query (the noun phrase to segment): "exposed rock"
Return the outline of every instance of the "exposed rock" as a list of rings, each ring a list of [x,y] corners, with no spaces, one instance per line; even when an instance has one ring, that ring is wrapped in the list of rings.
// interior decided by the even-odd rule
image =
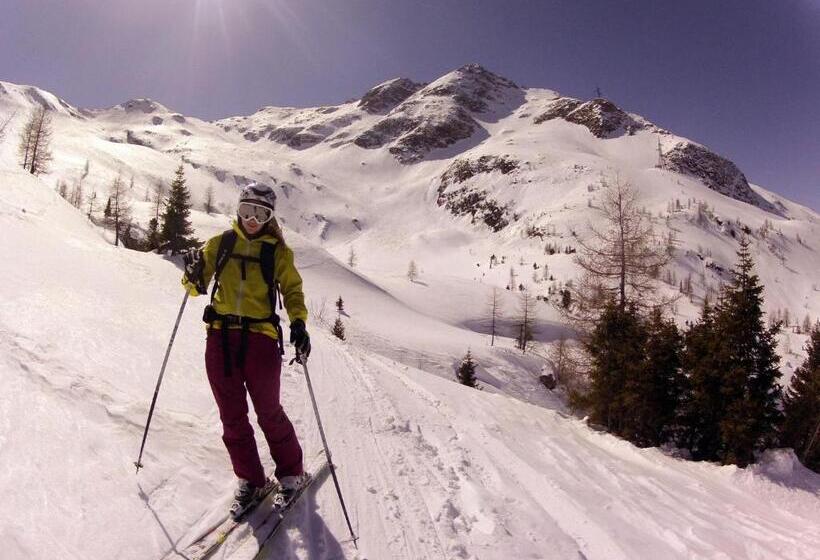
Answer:
[[[664,168],[671,171],[695,176],[704,182],[708,188],[740,201],[754,205],[762,209],[780,215],[784,215],[781,211],[752,190],[745,176],[733,162],[718,155],[703,146],[690,142],[684,141],[679,143],[663,154]]]
[[[609,138],[622,135],[625,133],[632,134],[644,126],[613,103],[605,99],[598,98],[588,102],[584,103],[565,117],[567,121],[586,126],[597,138]]]
[[[129,144],[141,146],[154,149],[154,145],[149,141],[138,137],[135,132],[131,130],[126,130],[126,143]]]
[[[353,142],[360,147],[371,149],[390,145],[389,150],[401,163],[408,164],[420,161],[432,150],[447,147],[457,142],[471,137],[480,126],[471,114],[488,112],[494,110],[510,112],[510,106],[523,102],[523,91],[510,81],[473,64],[465,66],[416,91],[368,130],[359,135]]]
[[[151,123],[154,125],[160,125],[164,122],[162,118],[158,116],[154,116],[153,118],[152,116]]]
[[[577,99],[571,98],[560,98],[552,104],[548,110],[534,119],[534,124],[540,124],[546,121],[558,118],[566,118],[570,113],[580,106],[583,102]]]
[[[369,114],[385,114],[397,106],[423,87],[423,84],[418,84],[406,78],[398,78],[376,86],[366,93],[361,99],[357,105]]]
[[[450,97],[459,105],[473,112],[483,113],[489,110],[488,102],[503,103],[509,90],[521,90],[514,82],[490,72],[478,64],[470,64],[464,66],[427,86],[420,91],[421,96],[429,96]]]
[[[186,122],[186,118],[182,115],[178,114],[174,114],[173,116],[172,114],[172,119],[179,123],[184,123]]]
[[[480,157],[476,160],[460,159],[456,159],[441,176],[441,184],[445,187],[454,183],[461,183],[480,173],[488,173],[496,170],[504,174],[508,174],[519,168],[519,161],[513,159],[508,156],[494,156],[486,155]]]
[[[477,218],[497,232],[509,224],[510,218],[507,206],[503,206],[489,196],[487,192],[475,187],[467,185],[451,190],[452,185],[461,184],[478,174],[487,173],[498,171],[505,175],[517,170],[520,162],[506,156],[491,156],[487,155],[474,160],[458,159],[442,174],[438,194],[437,205],[443,206],[456,216],[470,215],[474,224]]]
[[[150,99],[144,98],[139,98],[130,100],[120,105],[120,107],[128,113],[141,112],[148,114],[159,111],[168,111],[165,107],[158,103]]]

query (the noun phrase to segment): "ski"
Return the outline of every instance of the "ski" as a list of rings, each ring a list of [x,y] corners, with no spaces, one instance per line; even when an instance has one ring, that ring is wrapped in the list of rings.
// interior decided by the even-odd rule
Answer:
[[[311,472],[308,480],[304,486],[286,503],[273,509],[266,520],[259,527],[260,529],[271,524],[267,534],[259,544],[259,549],[257,553],[254,557],[254,560],[261,560],[263,557],[263,553],[267,545],[283,526],[289,513],[293,510],[301,497],[316,483],[320,484],[333,467],[329,462],[324,461],[318,468]]]
[[[243,524],[255,512],[273,506],[273,498],[278,494],[279,486],[277,481],[270,481],[264,488],[261,495],[255,504],[244,511],[241,516],[235,519],[229,514],[224,517],[221,522],[207,531],[184,550],[185,556],[191,560],[204,560],[211,556],[225,541],[230,534],[239,526]]]

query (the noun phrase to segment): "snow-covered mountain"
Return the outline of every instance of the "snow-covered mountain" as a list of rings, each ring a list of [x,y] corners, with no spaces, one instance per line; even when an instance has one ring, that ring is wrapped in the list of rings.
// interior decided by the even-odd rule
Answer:
[[[572,255],[563,253],[596,217],[597,187],[602,176],[628,179],[638,187],[660,233],[673,229],[679,244],[669,284],[691,276],[696,298],[679,303],[679,320],[694,316],[705,292],[716,287],[732,264],[739,234],[751,235],[768,309],[789,311],[793,322],[820,317],[819,215],[748,181],[734,164],[695,142],[675,135],[603,99],[576,100],[548,90],[524,88],[472,64],[426,84],[393,79],[342,105],[313,108],[263,108],[252,115],[207,122],[175,112],[155,101],[138,98],[107,109],[80,109],[39,88],[0,82],[0,122],[14,115],[0,152],[0,257],[7,264],[0,272],[0,379],[6,388],[0,399],[0,489],[8,498],[0,513],[0,539],[9,558],[158,558],[180,549],[224,507],[232,477],[219,437],[219,419],[202,372],[201,298],[189,304],[166,377],[148,444],[147,470],[133,478],[134,457],[163,352],[181,296],[178,268],[160,256],[115,249],[83,215],[52,192],[58,181],[77,182],[89,168],[83,189],[104,195],[115,176],[133,177],[134,217],[144,226],[154,213],[149,190],[155,181],[168,181],[182,159],[197,209],[212,187],[220,214],[192,214],[200,239],[227,228],[239,187],[253,178],[277,188],[279,213],[304,275],[316,352],[311,364],[331,443],[362,536],[360,558],[808,558],[820,545],[820,481],[782,453],[772,453],[762,465],[747,469],[681,462],[656,450],[640,450],[564,416],[563,404],[540,385],[544,349],[563,330],[551,305],[539,302],[537,337],[544,345],[523,357],[506,337],[489,347],[486,299],[494,286],[502,289],[503,330],[515,320],[517,294],[504,290],[511,278],[539,296],[575,277]],[[324,486],[277,549],[289,558],[353,558],[330,484]],[[54,113],[52,171],[35,179],[16,166],[16,135],[32,108],[43,105]],[[284,403],[309,451],[320,447],[303,381],[294,369],[283,378]],[[447,381],[468,347],[477,359],[481,393]],[[786,376],[799,361],[804,336],[787,332],[780,338]],[[326,336],[337,296],[345,298],[347,343]],[[411,259],[421,268],[417,283],[404,277]],[[493,253],[505,264],[488,268]],[[251,558],[243,548],[231,558]],[[346,265],[352,249],[357,266]]]

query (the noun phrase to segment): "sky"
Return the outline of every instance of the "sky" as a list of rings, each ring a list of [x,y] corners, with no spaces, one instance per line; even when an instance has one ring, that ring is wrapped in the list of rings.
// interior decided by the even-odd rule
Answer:
[[[739,165],[749,180],[820,211],[820,0],[588,0],[0,0],[0,80],[37,85],[80,107],[107,107],[135,97],[150,97],[181,113],[207,119],[249,114],[264,106],[309,106],[333,104],[360,97],[374,85],[398,76],[426,82],[473,61],[523,86],[547,88],[585,100],[595,96],[596,88],[616,104],[680,135],[699,141]]]

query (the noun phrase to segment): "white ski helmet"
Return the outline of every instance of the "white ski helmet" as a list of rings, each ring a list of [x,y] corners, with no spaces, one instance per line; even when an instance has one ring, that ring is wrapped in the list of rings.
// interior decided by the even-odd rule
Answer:
[[[239,203],[246,202],[270,208],[271,211],[275,211],[276,196],[272,188],[264,184],[253,181],[243,187],[240,194]]]

